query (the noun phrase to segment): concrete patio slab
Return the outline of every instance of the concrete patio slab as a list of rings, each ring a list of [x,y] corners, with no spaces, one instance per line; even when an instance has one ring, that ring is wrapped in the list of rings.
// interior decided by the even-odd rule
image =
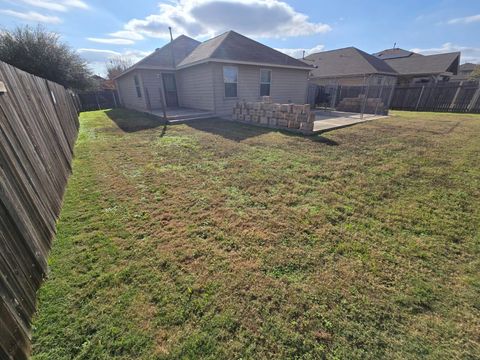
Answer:
[[[173,124],[181,123],[194,120],[205,119],[213,117],[215,115],[211,112],[203,110],[186,108],[172,108],[166,110],[167,120],[168,123]],[[153,115],[157,116],[163,119],[164,118],[164,114],[162,110],[152,110],[148,112]]]
[[[333,111],[316,111],[316,119],[314,123],[314,127],[313,132],[316,133],[328,131],[345,127],[373,120],[382,119],[380,118],[385,118],[388,116],[381,115],[364,114],[363,119],[360,113],[352,113]]]

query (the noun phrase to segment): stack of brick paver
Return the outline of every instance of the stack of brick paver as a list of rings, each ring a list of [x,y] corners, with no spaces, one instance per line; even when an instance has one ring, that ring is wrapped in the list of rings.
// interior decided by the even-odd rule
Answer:
[[[284,104],[272,103],[269,97],[263,97],[263,102],[251,102],[241,101],[237,102],[233,109],[233,120],[265,126],[309,133],[313,131],[315,117],[315,113],[311,111],[309,104],[302,105],[296,104]]]

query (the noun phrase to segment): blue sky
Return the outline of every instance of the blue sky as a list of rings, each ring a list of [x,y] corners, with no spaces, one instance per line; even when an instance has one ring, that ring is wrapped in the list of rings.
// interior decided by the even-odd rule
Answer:
[[[392,47],[395,42],[397,46],[427,54],[452,51],[462,51],[462,62],[480,62],[480,0],[399,0],[395,1],[379,0],[328,0],[188,0],[168,1],[136,0],[132,1],[110,0],[0,0],[0,23],[2,28],[9,29],[17,25],[40,23],[50,30],[60,33],[63,39],[79,52],[89,63],[95,72],[102,74],[109,57],[123,55],[136,60],[168,42],[168,26],[172,26],[174,35],[187,34],[202,41],[227,30],[232,29],[294,56],[300,57],[303,49],[309,52],[354,46],[371,53]]]

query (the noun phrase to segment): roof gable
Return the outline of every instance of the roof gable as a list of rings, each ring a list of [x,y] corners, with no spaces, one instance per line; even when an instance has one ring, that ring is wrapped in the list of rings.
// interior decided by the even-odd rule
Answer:
[[[119,75],[116,78],[122,77],[124,75],[135,69],[149,68],[168,69],[173,69],[198,46],[201,42],[184,35],[182,35],[162,47],[157,49],[152,53],[139,61]]]
[[[396,75],[396,72],[387,64],[382,60],[375,57],[354,47],[345,48],[311,54],[304,59],[317,67],[312,70],[312,77],[323,77],[350,76],[374,74],[387,74]]]
[[[143,59],[139,61],[136,65],[141,65],[165,67],[173,68],[190,54],[200,43],[200,42],[185,35],[181,35],[175,39],[171,42],[156,50],[150,55]],[[173,51],[173,59],[172,56],[172,49]]]
[[[233,31],[230,31],[206,41],[201,44],[179,64],[179,67],[185,67],[209,60],[223,60],[227,62],[254,63],[274,65],[279,66],[309,68],[309,65],[303,62],[278,51]]]

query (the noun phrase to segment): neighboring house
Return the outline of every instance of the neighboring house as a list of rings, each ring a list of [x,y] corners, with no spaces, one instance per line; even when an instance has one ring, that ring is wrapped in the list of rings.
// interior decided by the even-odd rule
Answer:
[[[457,75],[452,76],[450,80],[453,81],[462,81],[469,80],[472,73],[478,65],[473,63],[465,63],[459,66]]]
[[[363,86],[368,84],[373,85],[394,85],[397,80],[397,73],[387,64],[383,61],[373,56],[354,47],[349,47],[340,49],[315,53],[307,56],[303,61],[308,64],[312,64],[315,68],[311,71],[309,79],[311,83],[319,85],[332,85]]]
[[[383,60],[398,73],[398,85],[408,85],[418,83],[433,83],[441,81],[448,81],[452,76],[457,74],[460,58],[460,52],[447,53],[431,55],[424,55],[398,48],[384,50],[374,54],[377,58]]]
[[[93,88],[96,90],[114,90],[115,88],[115,84],[110,80],[104,78],[98,75],[92,75],[90,79],[93,84]]]
[[[167,108],[182,107],[210,111],[219,116],[230,115],[237,100],[257,101],[263,96],[271,96],[273,101],[283,103],[290,102],[304,104],[307,96],[308,74],[312,67],[300,61],[246,37],[233,31],[230,31],[202,43],[183,35],[174,40],[137,63],[116,78],[117,86],[122,103],[125,107],[145,111],[162,109],[162,102],[166,103]]]

